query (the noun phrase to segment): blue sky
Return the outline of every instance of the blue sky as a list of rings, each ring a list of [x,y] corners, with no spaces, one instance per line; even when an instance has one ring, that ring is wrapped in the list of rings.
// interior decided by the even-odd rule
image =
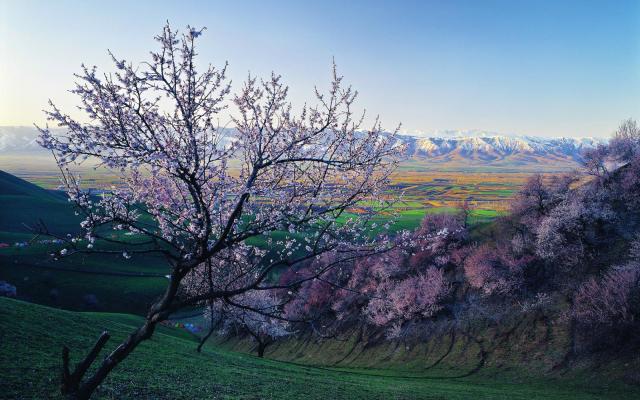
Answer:
[[[359,104],[372,115],[379,114],[387,128],[402,122],[404,131],[432,131],[448,129],[474,129],[549,136],[608,136],[623,118],[640,118],[640,1],[330,1],[302,2],[272,1],[172,2],[22,1],[0,0],[0,125],[27,125],[44,120],[41,111],[49,97],[68,110],[76,103],[68,92],[81,62],[109,71],[110,67],[107,48],[121,57],[141,62],[155,43],[152,39],[167,19],[175,26],[195,25],[209,27],[200,42],[201,59],[219,66],[227,59],[236,88],[249,72],[265,77],[273,70],[283,75],[291,90],[291,98],[296,104],[311,99],[313,84],[327,84],[332,56],[347,80],[360,92]]]

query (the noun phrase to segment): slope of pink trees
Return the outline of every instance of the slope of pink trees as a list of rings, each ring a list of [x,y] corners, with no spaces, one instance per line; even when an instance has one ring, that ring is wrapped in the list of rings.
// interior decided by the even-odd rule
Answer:
[[[513,200],[510,215],[497,221],[490,236],[470,240],[460,218],[450,215],[429,215],[415,232],[405,233],[395,238],[393,247],[381,254],[341,264],[327,279],[315,279],[304,284],[287,307],[287,313],[298,318],[319,321],[319,327],[333,326],[342,329],[365,325],[373,331],[385,332],[387,338],[397,338],[435,327],[434,322],[454,321],[462,324],[471,319],[485,319],[492,323],[524,313],[535,312],[536,318],[549,318],[549,313],[563,320],[559,315],[567,315],[566,304],[557,300],[564,299],[573,304],[569,314],[573,321],[583,324],[634,327],[637,320],[638,285],[637,260],[640,244],[631,242],[631,256],[620,255],[619,250],[630,243],[630,237],[640,232],[640,215],[635,205],[640,198],[640,134],[634,122],[626,121],[609,145],[603,145],[597,152],[586,155],[586,169],[605,167],[598,176],[587,178],[588,174],[575,173],[553,176],[533,175]],[[335,262],[329,258],[314,261],[305,269],[289,273],[286,279],[311,275],[312,271]],[[625,267],[610,267],[623,262],[627,257],[631,260]],[[602,157],[592,163],[589,157]]]
[[[444,306],[445,301],[452,289],[445,271],[450,264],[450,253],[461,245],[466,232],[460,219],[450,215],[428,215],[424,220],[420,228],[412,233],[406,232],[397,237],[393,247],[381,254],[344,263],[333,269],[330,275],[304,283],[296,294],[293,301],[285,306],[286,316],[321,321],[320,325],[325,327],[329,324],[338,329],[363,324],[386,332],[387,338],[401,336],[404,323],[433,318]],[[308,268],[313,270],[333,261],[328,255],[311,264]],[[289,273],[281,278],[285,281],[311,273],[303,269],[294,273]]]
[[[598,177],[588,180],[576,173],[553,176],[533,175],[513,201],[510,215],[496,222],[494,237],[481,238],[479,243],[469,240],[460,218],[452,215],[429,215],[415,232],[405,233],[394,240],[394,247],[378,255],[343,264],[329,276],[305,283],[286,307],[288,315],[303,319],[319,321],[318,327],[332,326],[342,328],[365,325],[374,330],[384,331],[388,338],[397,338],[420,329],[420,323],[442,318],[485,318],[497,323],[501,318],[523,312],[545,313],[562,306],[551,302],[563,298],[573,299],[572,318],[581,323],[629,325],[630,320],[635,320],[637,281],[635,264],[611,269],[607,251],[629,241],[629,236],[640,230],[640,219],[633,205],[639,194],[640,171],[634,138],[640,137],[633,123],[625,122],[612,144],[601,149],[602,161],[607,167],[607,177]],[[312,271],[335,262],[331,257],[316,260],[307,267],[283,276],[284,280],[311,275]],[[640,246],[635,241],[635,254]]]

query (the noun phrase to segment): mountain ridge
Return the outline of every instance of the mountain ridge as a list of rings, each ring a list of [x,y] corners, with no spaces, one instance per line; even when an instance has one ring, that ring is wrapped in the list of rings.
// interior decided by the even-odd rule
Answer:
[[[409,159],[420,163],[449,164],[462,164],[490,166],[500,164],[516,166],[550,164],[565,167],[577,166],[583,161],[584,151],[606,142],[606,140],[592,137],[556,137],[524,136],[512,134],[502,134],[486,131],[442,131],[431,134],[398,134],[398,143],[406,147],[406,155]],[[0,155],[39,154],[47,154],[46,150],[42,149],[37,142],[38,130],[32,127],[13,127],[1,126],[0,131]]]
[[[550,138],[523,136],[511,136],[495,135],[493,136],[461,136],[443,137],[401,136],[400,140],[407,146],[407,153],[410,157],[427,158],[437,162],[455,158],[489,162],[510,158],[544,158],[579,163],[583,161],[584,152],[605,141],[594,138],[570,138],[566,137]]]

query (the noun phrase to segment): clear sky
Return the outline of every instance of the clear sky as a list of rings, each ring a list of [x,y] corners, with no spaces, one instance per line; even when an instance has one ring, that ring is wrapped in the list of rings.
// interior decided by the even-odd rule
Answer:
[[[373,114],[380,114],[387,128],[402,122],[404,131],[432,131],[448,129],[475,129],[535,135],[608,136],[623,118],[640,118],[640,1],[484,1],[229,1],[131,1],[46,1],[0,0],[0,125],[30,125],[44,120],[41,111],[49,97],[66,110],[77,104],[68,92],[81,62],[110,71],[107,49],[122,57],[136,61],[144,60],[155,43],[152,39],[167,19],[175,26],[208,26],[200,45],[202,59],[219,66],[227,59],[236,88],[249,72],[265,77],[273,70],[283,75],[291,90],[294,103],[310,99],[314,85],[327,83],[332,56],[347,80],[360,92],[359,104]]]

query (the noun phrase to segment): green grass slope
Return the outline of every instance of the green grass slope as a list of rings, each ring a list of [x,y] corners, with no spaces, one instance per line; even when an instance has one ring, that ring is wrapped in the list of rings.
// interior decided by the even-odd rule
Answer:
[[[73,209],[63,193],[47,190],[0,170],[0,242],[10,244],[9,248],[0,248],[0,279],[17,287],[18,297],[24,300],[74,310],[85,310],[89,308],[84,300],[89,294],[97,298],[98,303],[89,307],[101,311],[111,311],[143,314],[150,303],[161,293],[166,284],[167,265],[161,257],[150,255],[139,256],[126,261],[118,255],[80,255],[56,261],[48,254],[60,249],[59,245],[38,243],[40,240],[52,238],[43,236],[38,237],[24,225],[32,226],[42,220],[51,232],[61,236],[79,231],[80,218],[74,215]],[[30,246],[16,247],[15,242],[28,242]]]
[[[53,233],[60,234],[77,231],[78,229],[79,218],[74,215],[73,210],[62,193],[43,189],[38,186],[16,177],[0,170],[0,232],[11,232],[28,233],[29,229],[25,225],[32,225],[42,220]],[[0,240],[3,240],[2,234]]]
[[[623,399],[637,398],[638,393],[611,385],[607,388],[589,389],[575,381],[557,381],[489,379],[480,376],[438,379],[434,377],[416,375],[406,376],[395,370],[339,369],[316,367],[257,358],[249,355],[227,351],[215,346],[206,347],[202,354],[195,353],[196,342],[184,332],[161,326],[152,339],[142,344],[122,365],[118,366],[101,387],[95,397],[99,399],[367,399]],[[97,313],[81,313],[59,310],[14,300],[0,298],[0,398],[15,399],[31,399],[58,398],[58,378],[61,346],[66,343],[71,349],[73,362],[90,347],[101,330],[107,329],[114,335],[107,347],[113,348],[141,319],[129,315]]]

